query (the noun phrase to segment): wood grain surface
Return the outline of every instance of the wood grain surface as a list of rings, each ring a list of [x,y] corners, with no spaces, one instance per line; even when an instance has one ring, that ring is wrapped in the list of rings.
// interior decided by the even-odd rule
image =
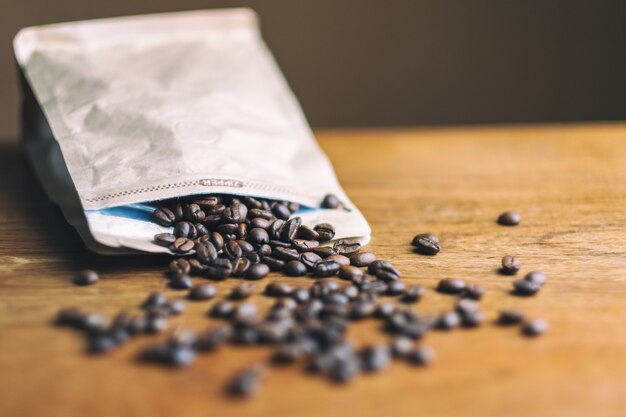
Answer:
[[[83,338],[72,330],[55,328],[50,323],[59,308],[73,305],[111,315],[123,308],[133,311],[150,291],[163,289],[166,257],[101,257],[88,253],[71,227],[66,224],[57,208],[49,204],[17,148],[6,144],[0,151],[0,417],[134,416],[342,416],[609,416],[626,417],[626,124],[595,124],[585,125],[317,132],[317,137],[333,163],[342,185],[373,227],[372,251],[400,267],[407,282],[433,288],[441,277],[461,277],[487,288],[482,305],[490,320],[479,329],[429,333],[422,343],[436,349],[438,360],[429,368],[414,368],[398,362],[381,374],[365,376],[342,387],[293,366],[270,372],[257,395],[243,402],[226,398],[221,389],[233,372],[264,358],[268,349],[228,347],[214,354],[203,355],[189,368],[177,370],[141,365],[134,359],[139,348],[154,341],[151,337],[139,337],[108,356],[96,357],[85,354]],[[524,271],[543,270],[550,280],[536,297],[520,298],[509,294],[513,278],[495,273],[503,254],[520,256]],[[499,309],[511,307],[550,321],[550,332],[534,340],[521,337],[517,328],[500,328],[492,323]],[[174,328],[204,329],[213,323],[204,314],[214,301],[190,303],[187,313],[172,321]],[[409,240],[419,231],[439,234],[444,250],[433,258],[412,253]],[[387,340],[371,320],[352,327],[348,337],[361,345]],[[454,298],[429,291],[415,310],[435,313],[449,310]],[[97,268],[103,278],[96,285],[82,288],[71,284],[72,275],[81,267]],[[510,208],[519,211],[524,219],[519,227],[500,227],[494,222],[499,213]],[[260,284],[274,280],[309,286],[310,279],[273,276]],[[233,279],[217,284],[222,295],[240,280]],[[267,306],[268,300],[258,295],[254,299]],[[165,289],[173,298],[182,294]]]

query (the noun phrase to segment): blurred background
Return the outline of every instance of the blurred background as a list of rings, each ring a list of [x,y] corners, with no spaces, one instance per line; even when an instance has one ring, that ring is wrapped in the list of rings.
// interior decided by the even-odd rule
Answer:
[[[21,27],[57,22],[134,14],[226,7],[250,6],[260,14],[264,37],[300,101],[313,127],[380,126],[622,120],[626,119],[626,1],[534,0],[514,1],[337,0],[296,1],[290,0],[239,1],[185,0],[109,0],[102,2],[79,0],[0,0],[0,139],[15,140],[18,129],[19,96],[11,41]]]

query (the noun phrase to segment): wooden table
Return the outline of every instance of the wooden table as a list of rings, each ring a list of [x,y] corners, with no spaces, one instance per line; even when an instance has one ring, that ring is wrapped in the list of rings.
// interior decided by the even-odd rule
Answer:
[[[133,360],[139,348],[153,341],[149,336],[136,339],[104,358],[85,355],[82,337],[71,330],[49,325],[59,308],[74,305],[108,314],[137,306],[149,291],[163,289],[165,257],[103,258],[87,253],[73,230],[47,201],[15,146],[4,146],[0,154],[1,185],[0,192],[0,417],[60,416],[353,416],[626,416],[626,124],[481,127],[443,129],[336,131],[318,131],[319,142],[332,160],[343,186],[374,227],[371,250],[398,265],[409,283],[419,283],[431,289],[443,277],[462,277],[488,289],[482,305],[490,320],[482,328],[430,333],[423,342],[437,350],[437,362],[427,369],[393,363],[389,371],[360,378],[347,386],[338,386],[293,366],[271,372],[255,398],[240,402],[222,396],[223,383],[234,372],[266,356],[267,348],[226,348],[213,355],[202,355],[193,366],[179,371],[142,365]],[[544,270],[550,280],[537,297],[522,298],[509,295],[512,279],[495,273],[503,254],[519,255],[524,271]],[[549,333],[532,340],[520,336],[517,328],[500,328],[491,323],[500,308],[519,308],[532,317],[543,317],[551,323]],[[443,251],[435,257],[415,255],[409,244],[414,233],[429,231],[441,236]],[[191,304],[187,312],[173,322],[180,328],[206,328],[209,302]],[[372,320],[355,325],[348,337],[363,344],[386,340]],[[430,291],[415,309],[426,312],[441,312],[451,308],[453,298]],[[103,279],[95,286],[80,288],[70,284],[73,273],[85,265],[97,268]],[[497,214],[511,208],[523,214],[522,225],[512,228],[495,225]],[[218,283],[222,295],[238,280]],[[277,276],[270,279],[298,283],[298,279]]]

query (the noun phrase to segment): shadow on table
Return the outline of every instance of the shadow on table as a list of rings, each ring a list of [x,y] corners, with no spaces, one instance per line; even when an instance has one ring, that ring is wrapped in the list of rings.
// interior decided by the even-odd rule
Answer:
[[[65,219],[59,207],[49,201],[44,190],[38,181],[22,149],[16,141],[0,140],[0,212],[3,218],[3,233],[9,242],[2,246],[7,255],[24,257],[43,256],[57,257],[71,269],[92,268],[104,273],[129,272],[154,268],[163,269],[169,258],[164,255],[99,255],[87,250],[78,233]]]

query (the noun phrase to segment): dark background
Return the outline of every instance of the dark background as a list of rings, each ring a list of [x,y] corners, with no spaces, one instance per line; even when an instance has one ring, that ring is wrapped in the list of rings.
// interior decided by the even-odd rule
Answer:
[[[15,138],[17,131],[18,95],[11,40],[20,27],[63,21],[146,13],[221,7],[250,6],[260,14],[263,34],[314,127],[357,126],[618,120],[626,120],[626,1],[500,1],[398,0],[394,1],[338,0],[295,1],[291,0],[241,1],[159,0],[110,0],[97,2],[81,0],[0,0],[0,137]]]

